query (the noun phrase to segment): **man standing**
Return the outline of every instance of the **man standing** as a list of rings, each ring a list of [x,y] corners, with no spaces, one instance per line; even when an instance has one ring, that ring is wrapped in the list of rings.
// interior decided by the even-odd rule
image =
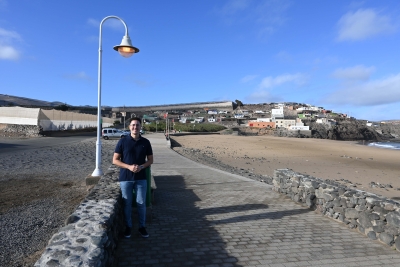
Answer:
[[[125,137],[120,139],[115,149],[113,157],[113,164],[121,168],[119,178],[123,201],[124,218],[125,226],[126,226],[124,234],[125,238],[130,238],[132,227],[132,211],[133,189],[136,193],[136,202],[138,211],[139,227],[139,232],[141,236],[146,238],[149,237],[145,227],[146,221],[146,199],[147,185],[146,174],[145,169],[153,163],[153,154],[151,145],[148,139],[145,138],[140,135],[141,125],[141,119],[136,117],[129,120],[129,127],[131,134]]]

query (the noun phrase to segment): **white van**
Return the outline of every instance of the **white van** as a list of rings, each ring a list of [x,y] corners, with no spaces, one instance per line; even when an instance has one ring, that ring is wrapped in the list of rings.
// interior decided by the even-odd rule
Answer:
[[[106,140],[110,139],[111,138],[122,138],[129,134],[129,133],[121,131],[117,129],[113,128],[106,128],[102,129],[102,137]]]

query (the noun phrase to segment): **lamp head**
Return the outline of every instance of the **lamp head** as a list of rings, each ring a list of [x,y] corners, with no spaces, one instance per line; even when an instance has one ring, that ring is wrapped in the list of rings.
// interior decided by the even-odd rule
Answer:
[[[123,57],[127,58],[131,56],[135,53],[139,53],[139,49],[133,46],[132,45],[129,36],[125,35],[122,40],[120,45],[114,46],[114,50],[118,51]]]

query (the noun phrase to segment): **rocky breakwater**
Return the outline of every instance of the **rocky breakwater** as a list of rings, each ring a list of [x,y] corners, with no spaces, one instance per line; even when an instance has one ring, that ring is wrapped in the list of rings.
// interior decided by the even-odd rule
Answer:
[[[302,203],[321,214],[346,224],[349,228],[356,229],[361,233],[366,235],[373,240],[378,240],[400,251],[400,203],[390,199],[359,190],[352,189],[333,181],[319,179],[314,177],[297,173],[289,169],[279,169],[274,171],[274,175],[273,180],[274,190],[286,195],[296,202]]]
[[[119,231],[122,227],[121,195],[119,190],[118,177],[119,169],[113,166],[111,166],[106,173],[102,176],[97,185],[93,188],[85,199],[78,207],[75,212],[68,217],[64,226],[57,233],[53,235],[39,260],[35,263],[34,267],[45,266],[112,266],[115,262],[114,254],[118,241]]]

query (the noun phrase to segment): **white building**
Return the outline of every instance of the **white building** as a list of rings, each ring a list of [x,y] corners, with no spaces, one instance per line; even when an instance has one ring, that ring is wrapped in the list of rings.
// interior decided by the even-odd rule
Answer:
[[[316,121],[316,123],[326,124],[335,125],[336,125],[336,121],[332,119],[322,118],[318,118]]]
[[[258,118],[254,121],[259,122],[272,122],[272,118]]]
[[[198,117],[194,120],[195,122],[196,123],[200,123],[204,122],[204,117]]]
[[[295,125],[289,126],[289,128],[287,129],[292,130],[309,130],[309,126],[304,126],[304,123],[299,119],[297,119]]]
[[[322,110],[321,108],[313,106],[308,106],[306,107],[301,107],[296,109],[296,111],[300,112],[300,113],[304,111],[310,111],[317,112],[321,112]]]
[[[288,128],[288,130],[290,126],[292,126],[296,125],[296,120],[282,119],[275,119],[275,123],[277,128],[279,127]]]
[[[278,109],[272,109],[271,112],[271,117],[274,118],[284,118],[284,114],[283,107],[282,107]]]
[[[56,110],[46,110],[38,108],[10,107],[0,107],[0,123],[3,124],[32,125],[41,126],[44,131],[70,130],[97,127],[97,115],[79,113]],[[114,119],[110,118],[102,117],[102,127],[109,127],[113,125]]]

